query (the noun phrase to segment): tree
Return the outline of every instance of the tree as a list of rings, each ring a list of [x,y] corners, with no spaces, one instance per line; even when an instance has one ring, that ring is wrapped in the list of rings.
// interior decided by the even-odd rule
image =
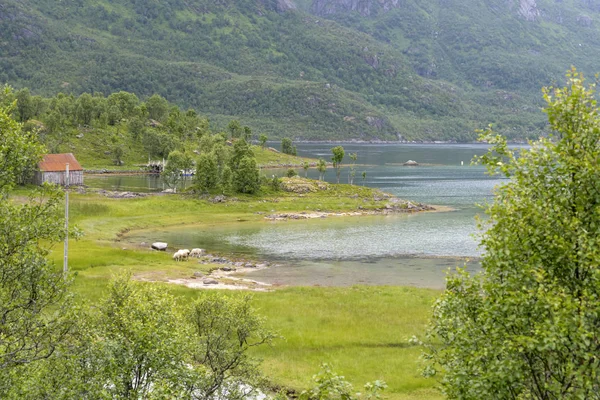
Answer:
[[[171,188],[175,189],[182,177],[182,170],[184,170],[186,162],[184,154],[179,151],[172,151],[168,156],[165,166],[161,174],[161,176],[166,184]]]
[[[93,117],[94,107],[93,97],[88,93],[84,93],[76,100],[76,115],[77,121],[81,124],[88,127],[91,123]]]
[[[233,138],[240,138],[242,134],[243,130],[238,120],[231,120],[228,125],[227,127],[230,133],[232,139]]]
[[[197,340],[197,345],[194,351],[194,359],[207,368],[207,377],[200,387],[202,395],[198,396],[198,400],[206,400],[215,398],[240,399],[248,398],[255,390],[256,386],[260,383],[257,364],[248,354],[250,348],[270,343],[278,336],[265,328],[263,319],[259,317],[251,306],[251,297],[247,295],[242,297],[227,297],[223,295],[203,295],[194,304],[190,313],[190,318],[193,328],[193,340]]]
[[[113,152],[115,159],[115,164],[119,166],[123,164],[122,158],[124,153],[123,147],[119,144],[115,144],[114,149],[113,147]]]
[[[129,273],[120,273],[108,284],[108,294],[93,307],[86,307],[88,311],[78,313],[77,329],[60,346],[55,357],[37,364],[23,371],[23,378],[13,380],[13,396],[7,398],[32,399],[56,399],[65,400],[77,398],[110,399],[134,399],[191,398],[183,395],[188,387],[200,378],[201,369],[193,368],[189,338],[192,333],[173,297],[159,286],[131,281]]]
[[[266,148],[266,144],[268,140],[268,137],[264,133],[259,136],[260,147],[261,146],[263,150]]]
[[[295,155],[295,152],[293,144],[291,139],[286,137],[282,139],[281,146],[282,153],[291,155]]]
[[[141,118],[137,117],[134,117],[129,119],[128,124],[128,129],[134,139],[138,139],[139,137],[143,136],[145,130],[145,126],[144,122]]]
[[[339,185],[342,162],[345,155],[344,147],[340,146],[335,147],[331,149],[333,155],[332,158],[333,166],[336,172],[337,182]]]
[[[77,398],[96,399],[175,399],[206,400],[218,398],[243,399],[257,390],[262,382],[257,361],[247,353],[250,348],[270,343],[276,336],[264,328],[264,323],[251,306],[249,296],[233,298],[221,295],[202,296],[190,306],[181,306],[163,286],[133,281],[129,273],[120,273],[109,284],[107,296],[94,307],[85,307],[78,314],[77,329],[61,343],[57,356],[21,369],[11,382],[2,398],[31,400],[44,399],[68,400]],[[0,388],[6,383],[0,380]]]
[[[194,185],[196,189],[202,192],[208,192],[216,187],[219,181],[219,177],[217,161],[215,155],[211,153],[202,153],[197,162],[196,173],[194,177]]]
[[[254,154],[250,146],[247,141],[243,137],[234,143],[233,148],[233,153],[229,161],[229,164],[233,172],[240,167],[241,160],[246,157],[254,158]]]
[[[166,121],[169,113],[169,104],[167,100],[158,94],[155,94],[148,99],[145,104],[148,115],[149,118],[157,121],[162,123]]]
[[[168,156],[170,152],[171,152],[180,146],[180,143],[178,139],[172,135],[164,131],[155,129],[148,129],[143,131],[142,143],[150,158],[151,157],[159,157],[164,158]]]
[[[233,178],[233,185],[236,192],[251,194],[257,192],[260,186],[259,172],[255,158],[246,156],[241,159],[238,167],[234,170],[232,166]]]
[[[67,290],[68,282],[62,272],[57,270],[46,258],[53,242],[61,239],[64,233],[60,217],[61,211],[59,202],[62,197],[60,188],[45,186],[33,193],[26,202],[12,202],[9,197],[10,190],[16,185],[22,176],[34,166],[41,157],[43,149],[31,132],[23,132],[20,125],[10,117],[14,105],[0,108],[0,184],[0,398],[12,369],[50,356],[72,325],[69,315]]]
[[[321,158],[318,161],[317,165],[317,169],[319,173],[319,180],[323,181],[327,166],[326,161]]]
[[[228,165],[225,165],[222,170],[219,185],[223,193],[227,193],[232,190],[233,186],[233,173],[231,169]]]
[[[349,156],[352,161],[348,174],[348,181],[350,185],[353,185],[354,180],[356,173],[356,168],[355,166],[357,158],[357,153],[350,153]]]
[[[184,356],[186,329],[174,303],[174,299],[163,290],[155,286],[133,282],[127,274],[122,274],[109,285],[109,294],[100,307],[100,312],[94,316],[95,337],[94,361],[97,363],[99,383],[117,398],[127,399],[136,398],[146,398],[155,389],[154,385],[169,386],[175,390],[177,380],[184,376],[186,368]]]
[[[365,184],[367,174],[366,171],[363,171],[361,175],[362,177],[363,187]]]
[[[306,160],[303,164],[303,168],[305,173],[305,178],[307,177],[307,173],[310,166],[308,162]]]
[[[34,106],[30,92],[28,88],[23,89],[18,91],[16,95],[17,102],[16,109],[18,118],[20,122],[26,122],[34,116],[35,111]]]
[[[246,141],[250,141],[252,137],[252,131],[250,127],[246,126],[244,126],[243,129],[243,136],[242,136]]]
[[[544,89],[550,126],[556,134],[555,140],[545,139],[532,143],[530,150],[514,151],[507,146],[506,139],[488,130],[482,137],[494,146],[481,160],[492,173],[500,173],[511,180],[496,189],[495,202],[486,209],[490,220],[479,224],[488,228],[481,240],[484,251],[481,276],[471,276],[462,268],[447,280],[447,289],[435,305],[431,334],[440,344],[430,346],[428,356],[433,360],[425,372],[433,374],[439,371],[444,392],[451,399],[534,399],[597,398],[600,381],[598,354],[600,347],[600,277],[597,267],[600,263],[600,162],[600,117],[595,97],[595,85],[586,87],[582,76],[573,69],[568,74],[568,87]]]

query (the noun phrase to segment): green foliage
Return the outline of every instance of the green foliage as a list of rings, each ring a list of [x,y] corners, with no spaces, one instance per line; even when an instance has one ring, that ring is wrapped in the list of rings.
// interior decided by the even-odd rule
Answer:
[[[322,10],[305,6],[306,0],[297,2],[300,10],[282,13],[274,1],[215,2],[173,0],[143,9],[138,3],[121,0],[96,2],[89,0],[69,1],[66,7],[51,2],[6,0],[4,6],[0,41],[5,58],[0,61],[0,82],[9,82],[21,88],[29,86],[35,94],[53,95],[61,91],[78,95],[88,91],[110,93],[125,88],[144,99],[159,92],[164,98],[204,112],[223,130],[232,119],[275,138],[284,135],[306,139],[383,138],[388,139],[473,141],[475,129],[490,121],[509,138],[536,137],[549,131],[536,99],[540,82],[555,82],[570,62],[595,73],[600,35],[591,22],[598,19],[598,8],[589,1],[539,1],[532,11],[541,10],[535,21],[527,21],[510,1],[498,5],[474,0],[419,3],[414,0],[393,3],[368,2],[364,16],[337,3],[325,15],[311,16],[308,11],[320,14]],[[120,102],[106,106],[105,116],[113,125],[121,118],[129,119]]]
[[[264,328],[264,320],[257,315],[251,304],[251,296],[230,298],[222,295],[203,295],[193,305],[189,316],[197,342],[196,346],[193,350],[194,359],[207,368],[207,374],[201,385],[202,398],[207,399],[225,395],[229,399],[244,399],[251,395],[260,382],[256,361],[249,357],[248,350],[253,347],[269,344],[277,337],[273,332]]]
[[[117,165],[121,165],[122,163],[122,159],[124,152],[124,151],[121,145],[116,145],[113,149],[113,154],[115,158],[115,164]]]
[[[321,180],[321,182],[324,178],[325,172],[326,174],[327,165],[324,159],[320,158],[318,161],[317,165],[317,169],[319,173],[319,180]]]
[[[148,113],[148,117],[159,122],[166,122],[168,115],[169,109],[169,105],[166,99],[156,93],[147,100],[145,105]]]
[[[0,198],[4,198],[7,192],[17,184],[24,182],[31,174],[37,163],[41,158],[43,148],[36,139],[35,132],[25,132],[21,129],[21,125],[11,118],[12,107],[8,108],[0,107],[0,114],[0,143]]]
[[[354,183],[354,179],[356,175],[356,167],[357,153],[353,153],[349,154],[349,156],[352,161],[348,174],[348,183],[352,185]]]
[[[291,139],[286,137],[282,139],[281,144],[281,149],[282,153],[292,155],[296,155],[295,147],[294,147]]]
[[[227,127],[229,131],[230,135],[232,139],[238,139],[242,137],[242,134],[243,130],[238,120],[231,120]]]
[[[337,146],[331,149],[333,155],[332,158],[333,166],[336,172],[337,182],[339,185],[342,164],[345,154],[344,148],[341,146]]]
[[[196,189],[202,192],[208,192],[216,188],[219,181],[219,174],[216,157],[211,153],[202,153],[200,156],[196,164],[196,173],[194,177],[194,184]]]
[[[507,146],[506,139],[489,130],[481,137],[493,145],[490,153],[480,159],[492,173],[499,173],[511,180],[496,189],[496,200],[486,209],[490,220],[479,223],[488,228],[481,241],[485,250],[481,276],[471,276],[463,269],[448,278],[446,293],[435,303],[432,335],[442,343],[431,345],[429,356],[433,361],[426,372],[433,374],[439,371],[443,388],[448,398],[475,399],[487,398],[506,399],[593,398],[597,395],[599,363],[596,356],[599,343],[598,328],[600,308],[599,239],[600,170],[599,157],[600,116],[595,96],[595,85],[585,86],[583,77],[573,69],[568,74],[568,87],[545,89],[546,111],[552,130],[557,133],[555,140],[542,139],[532,144],[531,149],[516,152]]]
[[[264,149],[266,148],[266,144],[268,140],[268,137],[264,133],[259,136],[259,138],[260,146]]]
[[[246,156],[241,159],[237,168],[234,170],[232,166],[233,176],[233,186],[236,192],[251,194],[257,192],[260,186],[259,173],[255,158]]]
[[[91,350],[97,373],[95,379],[97,388],[107,392],[112,398],[148,398],[157,387],[168,387],[173,394],[177,393],[177,380],[182,379],[187,373],[187,367],[184,363],[186,328],[182,323],[177,309],[173,307],[174,299],[158,287],[131,282],[129,275],[121,275],[111,282],[107,298],[102,303],[97,314],[92,317],[95,331]]]
[[[187,155],[179,151],[172,151],[168,156],[164,169],[161,173],[161,176],[166,184],[171,188],[175,188],[177,184],[183,177],[184,171],[191,169],[193,166],[193,160]]]
[[[300,400],[340,400],[381,399],[380,392],[388,386],[382,381],[376,381],[373,383],[367,383],[364,387],[365,391],[364,395],[360,393],[353,393],[353,387],[344,377],[335,373],[328,364],[323,364],[318,374],[313,377],[316,386],[310,390],[302,392],[299,397]]]
[[[240,399],[256,390],[262,382],[257,361],[247,353],[250,348],[270,343],[276,336],[263,327],[264,322],[250,305],[250,298],[230,298],[222,296],[202,297],[191,306],[183,307],[160,285],[150,285],[132,281],[129,273],[120,273],[109,284],[107,296],[99,302],[98,307],[87,312],[79,312],[76,329],[58,346],[56,354],[51,358],[19,369],[20,376],[11,376],[11,384],[3,398],[35,400],[41,398],[63,399],[82,398],[107,399],[163,399],[167,398],[190,399],[209,399],[227,392],[227,398]]]
[[[277,191],[281,190],[281,183],[279,179],[280,178],[275,175],[274,174],[271,180],[270,185],[270,186],[272,190]]]
[[[48,185],[36,190],[23,202],[13,202],[9,197],[10,190],[23,179],[40,158],[43,148],[31,133],[23,132],[20,125],[10,117],[12,109],[1,106],[0,111],[0,307],[0,396],[9,388],[16,367],[51,356],[57,346],[69,331],[72,323],[69,312],[67,291],[68,279],[46,259],[52,244],[63,237],[63,232],[59,202],[62,197],[60,189]],[[7,87],[4,95],[9,96],[10,92]]]
[[[298,175],[296,171],[292,168],[289,168],[286,173],[286,176],[290,178],[294,177]]]
[[[165,131],[159,130],[151,130],[149,129],[144,132],[142,139],[143,146],[147,153],[151,157],[156,157],[165,158],[180,145],[180,141],[174,136]]]

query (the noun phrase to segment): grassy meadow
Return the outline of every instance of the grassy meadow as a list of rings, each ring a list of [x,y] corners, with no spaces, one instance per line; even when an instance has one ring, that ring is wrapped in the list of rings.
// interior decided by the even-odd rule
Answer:
[[[389,384],[384,397],[394,400],[442,398],[434,388],[436,382],[419,376],[420,348],[407,342],[412,335],[422,336],[426,327],[432,303],[439,292],[434,290],[400,287],[353,286],[340,288],[326,287],[295,287],[279,288],[272,292],[258,292],[254,294],[254,305],[264,317],[268,326],[278,331],[283,337],[272,346],[254,349],[254,354],[263,360],[262,369],[273,385],[301,390],[311,385],[311,378],[319,369],[321,363],[326,362],[355,385],[358,392],[367,381],[382,379]],[[73,288],[82,301],[92,303],[102,297],[107,283],[111,276],[121,269],[130,269],[136,279],[158,281],[190,277],[195,270],[207,272],[216,265],[172,261],[170,252],[157,252],[126,240],[129,233],[155,229],[175,229],[184,225],[192,225],[204,228],[226,224],[261,223],[265,213],[321,210],[326,211],[355,211],[360,205],[364,209],[381,208],[383,203],[374,199],[378,192],[369,188],[345,185],[332,185],[331,190],[300,195],[291,193],[264,193],[254,196],[238,196],[236,201],[216,203],[188,195],[159,195],[130,199],[113,199],[94,194],[72,194],[70,208],[71,222],[85,233],[80,239],[70,241],[69,265],[75,276]],[[205,292],[165,283],[166,288],[186,303]],[[62,265],[62,244],[56,244],[51,255],[57,265]],[[242,295],[237,291],[227,293],[232,296]]]

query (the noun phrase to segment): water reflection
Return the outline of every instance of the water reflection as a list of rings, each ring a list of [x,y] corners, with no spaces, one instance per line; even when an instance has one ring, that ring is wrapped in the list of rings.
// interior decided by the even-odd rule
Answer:
[[[475,215],[482,211],[475,205],[491,199],[492,188],[501,181],[485,175],[484,167],[468,165],[473,156],[485,153],[487,147],[479,145],[345,145],[346,153],[358,152],[358,162],[366,164],[357,166],[356,183],[378,188],[410,200],[453,207],[457,211],[445,213],[426,213],[381,217],[330,218],[323,220],[293,221],[225,227],[203,231],[192,227],[152,234],[154,240],[162,239],[177,247],[204,247],[214,252],[231,253],[246,257],[272,260],[282,266],[253,273],[251,277],[273,283],[311,285],[384,284],[397,284],[436,287],[443,286],[445,271],[464,262],[461,257],[475,258],[480,255],[476,238]],[[297,149],[302,156],[330,158],[330,146],[321,144],[300,144]],[[406,167],[401,164],[409,159],[428,164],[416,167]],[[153,190],[159,182],[147,180],[138,186]],[[331,181],[335,180],[334,172],[330,168],[325,178]],[[472,270],[477,269],[477,261],[470,261],[468,267]],[[318,173],[312,169],[308,171],[309,177],[316,178]],[[147,238],[133,236],[132,240],[147,241]],[[366,180],[362,183],[361,172],[366,171]],[[286,171],[270,171],[269,174],[282,174]],[[347,177],[347,170],[342,173],[342,183]],[[121,182],[134,186],[133,181]]]

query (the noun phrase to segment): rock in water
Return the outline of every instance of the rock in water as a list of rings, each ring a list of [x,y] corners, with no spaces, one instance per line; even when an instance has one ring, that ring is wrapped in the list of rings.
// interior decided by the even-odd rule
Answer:
[[[408,160],[408,161],[403,164],[403,165],[408,166],[415,166],[419,165],[416,161],[412,160]]]
[[[161,251],[165,251],[167,247],[167,243],[161,242],[155,242],[151,244],[152,249],[153,249]]]
[[[205,279],[203,282],[204,285],[211,285],[218,284],[218,281],[217,281],[213,279]]]

